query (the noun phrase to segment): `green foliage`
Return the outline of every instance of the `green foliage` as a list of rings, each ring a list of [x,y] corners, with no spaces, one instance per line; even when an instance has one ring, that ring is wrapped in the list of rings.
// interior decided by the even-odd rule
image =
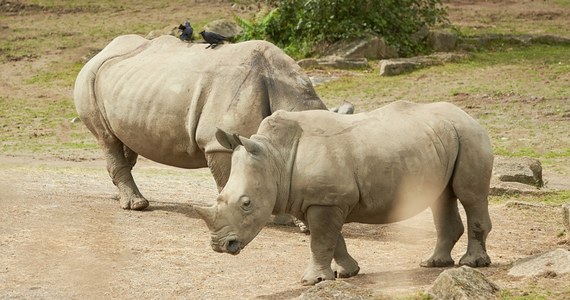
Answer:
[[[262,18],[258,17],[249,22],[238,18],[238,22],[245,29],[241,40],[265,38],[285,49],[290,54],[294,53],[304,55],[311,53],[316,47],[332,43],[341,40],[356,38],[369,34],[376,34],[384,37],[388,42],[399,50],[400,54],[407,55],[413,54],[422,50],[424,45],[414,40],[413,35],[425,26],[432,26],[446,21],[446,13],[442,6],[441,0],[345,0],[276,0],[270,1],[275,7]]]

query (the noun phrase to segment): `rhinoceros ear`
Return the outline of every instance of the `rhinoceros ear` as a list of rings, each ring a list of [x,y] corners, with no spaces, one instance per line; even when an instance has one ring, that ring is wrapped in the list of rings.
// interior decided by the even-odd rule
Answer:
[[[238,141],[239,139],[241,145],[243,145],[247,152],[251,153],[252,154],[258,154],[261,148],[261,147],[258,142],[256,142],[250,139],[243,137],[239,137],[238,135]]]
[[[230,134],[226,132],[219,128],[218,127],[215,135],[218,142],[224,147],[228,149],[233,150],[238,146],[242,144],[237,134]]]

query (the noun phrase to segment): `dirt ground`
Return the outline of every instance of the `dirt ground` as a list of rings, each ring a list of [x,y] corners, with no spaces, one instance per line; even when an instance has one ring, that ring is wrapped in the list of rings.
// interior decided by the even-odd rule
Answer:
[[[205,225],[192,210],[192,204],[204,204],[216,197],[213,181],[207,170],[182,170],[161,165],[142,159],[136,169],[135,177],[142,191],[151,201],[150,209],[141,212],[121,210],[102,160],[71,162],[33,158],[1,157],[0,162],[0,208],[2,215],[0,222],[0,298],[15,299],[47,298],[52,299],[87,298],[153,299],[160,298],[217,299],[233,296],[238,298],[287,299],[297,297],[306,290],[299,282],[309,257],[308,237],[293,227],[271,225],[261,231],[258,237],[237,256],[214,253],[209,246],[209,234]],[[346,282],[396,296],[414,295],[426,289],[444,269],[419,268],[419,262],[430,255],[435,242],[435,232],[430,212],[426,212],[403,223],[387,225],[347,224],[343,230],[349,250],[361,265],[361,273]],[[507,275],[510,264],[520,258],[558,248],[570,248],[559,235],[563,228],[559,207],[512,207],[493,204],[491,211],[494,228],[488,239],[488,251],[493,261],[492,267],[480,269],[502,287],[512,289],[513,294],[545,290],[551,291],[550,299],[563,299],[570,296],[570,276],[519,278]],[[465,236],[454,249],[453,256],[457,261],[465,250]]]
[[[0,154],[0,299],[216,299],[232,297],[239,299],[294,299],[309,288],[300,285],[300,280],[309,258],[309,238],[292,227],[269,225],[237,256],[215,253],[210,249],[208,229],[192,210],[192,205],[210,203],[216,196],[215,184],[208,170],[186,170],[160,165],[141,158],[135,169],[134,176],[142,192],[150,201],[150,208],[142,212],[121,210],[115,197],[115,189],[105,169],[105,163],[98,152],[77,149],[77,153],[12,155]],[[347,224],[343,230],[349,250],[361,266],[360,274],[345,281],[350,283],[399,297],[413,296],[425,290],[444,269],[439,268],[429,269],[419,267],[419,262],[431,254],[436,238],[430,212],[426,211],[414,218],[401,223],[386,225]],[[480,270],[512,295],[543,296],[548,299],[570,299],[570,275],[559,276],[513,277],[507,274],[511,264],[518,259],[558,248],[570,249],[564,237],[560,206],[512,206],[493,204],[490,211],[494,227],[488,239],[488,248],[493,264]],[[2,94],[18,99],[28,97],[48,100],[70,96],[70,87],[22,87],[21,83],[30,74],[53,62],[55,57],[80,58],[91,47],[97,48],[105,44],[98,43],[78,48],[58,49],[39,57],[20,58],[0,66]],[[527,1],[526,13],[509,10],[514,1],[453,1],[450,19],[455,23],[473,22],[474,28],[492,26],[493,18],[515,16],[533,21],[543,15],[555,26],[570,25],[568,15],[553,13],[539,1]],[[562,186],[570,182],[570,166],[565,166],[552,174]],[[466,240],[465,235],[454,248],[453,257],[457,262],[465,250]],[[180,18],[183,14],[174,9],[159,8],[170,13],[155,17],[161,19]],[[101,11],[97,18],[115,17],[122,12]],[[139,18],[154,17],[151,12],[132,11]],[[206,4],[198,1],[196,9],[210,15]],[[478,21],[477,11],[483,13],[488,9],[494,11]],[[0,29],[4,33],[10,23]]]

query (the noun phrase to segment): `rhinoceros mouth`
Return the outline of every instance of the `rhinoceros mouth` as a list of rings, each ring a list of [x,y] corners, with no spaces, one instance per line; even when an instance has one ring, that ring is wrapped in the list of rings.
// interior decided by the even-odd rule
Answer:
[[[237,239],[233,239],[226,242],[225,245],[226,252],[230,253],[231,254],[236,255],[240,253],[242,249],[241,242],[240,243]]]
[[[242,244],[235,235],[230,235],[232,236],[228,236],[221,238],[212,238],[211,245],[214,251],[222,253],[228,253],[234,255],[239,254],[243,248]]]

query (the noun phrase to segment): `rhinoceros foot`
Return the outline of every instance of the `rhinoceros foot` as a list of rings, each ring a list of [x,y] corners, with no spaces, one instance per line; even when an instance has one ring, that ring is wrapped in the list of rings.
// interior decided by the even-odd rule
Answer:
[[[331,268],[325,269],[318,269],[308,268],[305,272],[305,273],[302,279],[302,284],[306,286],[310,285],[314,285],[322,281],[327,280],[335,280],[335,275]]]
[[[348,278],[354,276],[358,274],[360,269],[357,262],[351,257],[349,257],[343,260],[337,260],[335,259],[332,264],[332,269],[334,273],[336,278]]]
[[[454,261],[451,257],[447,258],[438,258],[432,257],[420,263],[421,268],[422,267],[447,267],[454,266]]]
[[[471,267],[486,267],[490,265],[491,264],[491,260],[489,256],[485,253],[481,254],[466,253],[459,261],[459,265],[463,266],[464,265]]]
[[[347,278],[352,277],[358,274],[360,269],[358,265],[357,265],[355,269],[349,270],[347,270],[339,266],[338,266],[335,268],[333,268],[334,272],[336,278]]]
[[[123,209],[139,210],[143,210],[149,206],[149,202],[145,198],[139,197],[135,197],[124,199],[127,197],[121,197],[120,202]]]

